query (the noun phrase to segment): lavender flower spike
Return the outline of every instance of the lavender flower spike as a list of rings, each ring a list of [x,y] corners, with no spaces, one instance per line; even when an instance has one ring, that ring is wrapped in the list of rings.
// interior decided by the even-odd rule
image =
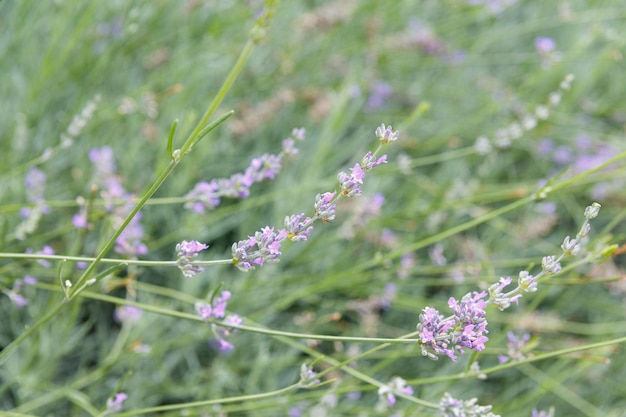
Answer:
[[[445,393],[439,402],[442,417],[457,417],[461,416],[474,417],[501,417],[490,412],[492,406],[480,406],[476,404],[477,399],[475,398],[465,401],[453,398],[449,393]]]
[[[194,240],[188,241],[183,240],[182,242],[176,245],[177,259],[177,263],[179,268],[183,274],[184,277],[189,278],[194,277],[196,274],[205,271],[201,266],[191,264],[191,259],[197,256],[198,253],[203,250],[208,248],[209,246]]]
[[[398,138],[398,131],[393,131],[392,125],[386,126],[382,123],[375,131],[377,137],[382,144],[386,144],[388,143],[395,142]]]
[[[317,194],[315,201],[314,207],[315,215],[323,221],[326,222],[331,222],[335,217],[336,204],[333,202],[336,192],[327,192],[323,194]]]

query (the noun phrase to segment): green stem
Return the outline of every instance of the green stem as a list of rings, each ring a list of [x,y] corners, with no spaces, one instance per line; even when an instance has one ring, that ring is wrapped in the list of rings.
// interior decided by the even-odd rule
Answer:
[[[33,254],[19,253],[0,253],[0,258],[21,259],[44,260],[58,261],[62,262],[66,261],[75,262],[93,262],[97,258],[89,257],[74,256],[52,255]],[[105,264],[118,264],[144,266],[173,267],[178,267],[177,261],[159,261],[137,260],[129,260],[110,258],[100,258],[98,263]],[[193,261],[192,264],[204,266],[232,264],[232,258],[225,259],[206,261]]]
[[[273,391],[258,394],[254,394],[210,400],[197,401],[177,404],[172,404],[153,407],[134,410],[115,414],[116,417],[123,417],[148,414],[166,411],[176,410],[220,404],[221,405],[225,404],[249,401],[265,399],[282,395],[299,388],[299,384],[295,384]],[[100,414],[102,417],[104,414]]]

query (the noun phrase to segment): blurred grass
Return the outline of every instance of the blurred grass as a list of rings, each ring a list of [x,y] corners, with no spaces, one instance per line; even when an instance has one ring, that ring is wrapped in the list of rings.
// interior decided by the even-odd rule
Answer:
[[[449,264],[434,267],[427,247],[419,249],[408,280],[397,279],[398,261],[379,240],[383,227],[396,232],[395,252],[531,194],[539,183],[563,167],[538,149],[545,138],[576,153],[576,136],[588,135],[596,146],[609,146],[615,154],[625,151],[624,21],[626,12],[619,1],[517,2],[498,15],[464,2],[364,2],[295,1],[282,3],[265,42],[259,46],[221,108],[235,110],[235,118],[200,143],[142,212],[150,260],[172,260],[175,242],[192,238],[212,244],[204,259],[229,258],[230,245],[268,224],[280,226],[285,215],[310,211],[314,195],[334,188],[336,172],[353,165],[374,143],[373,129],[382,122],[404,127],[396,147],[388,149],[390,163],[367,176],[364,198],[380,191],[386,196],[382,214],[352,240],[342,239],[339,229],[352,212],[348,205],[340,205],[335,223],[318,225],[306,244],[285,244],[281,263],[243,274],[231,267],[215,267],[193,280],[182,281],[178,270],[139,267],[136,286],[140,303],[191,312],[193,302],[175,295],[202,298],[221,282],[234,294],[228,309],[270,328],[307,333],[364,335],[363,315],[348,308],[349,301],[381,294],[387,282],[395,283],[398,293],[389,311],[377,311],[376,336],[395,337],[413,330],[420,310],[428,304],[444,310],[448,296],[458,296],[539,263],[542,256],[556,253],[564,236],[573,234],[599,186],[607,188],[600,217],[594,220],[592,236],[623,242],[624,230],[621,221],[600,232],[611,219],[624,217],[624,161],[548,197],[556,211],[546,214],[538,204],[527,206],[440,241]],[[8,239],[2,251],[18,252],[51,244],[58,253],[67,253],[77,235],[70,223],[76,196],[88,194],[92,169],[87,154],[92,147],[111,146],[126,188],[138,195],[167,161],[166,138],[173,119],[180,119],[178,141],[193,127],[234,62],[262,5],[257,2],[186,2],[0,2],[0,94],[0,179],[0,214],[5,231],[11,232],[20,221],[16,211],[24,201],[23,174],[50,147],[54,147],[76,113],[98,93],[103,97],[94,116],[70,148],[61,149],[38,167],[49,174],[45,197],[60,204],[44,217],[37,234],[22,242]],[[100,408],[121,380],[128,395],[127,409],[268,391],[293,383],[305,355],[274,338],[241,332],[232,339],[237,349],[225,358],[208,348],[209,326],[149,312],[134,326],[121,355],[102,367],[120,332],[110,303],[90,300],[75,304],[22,347],[1,370],[0,409],[10,409],[41,400],[36,415],[84,415],[58,387],[70,386],[96,370],[103,372],[97,380],[75,388]],[[555,406],[559,415],[622,415],[626,396],[620,377],[626,358],[619,348],[594,356],[564,357],[502,371],[479,383],[472,379],[416,385],[418,397],[436,402],[446,389],[463,398],[477,397],[503,416],[529,416],[531,408]],[[623,285],[592,283],[597,278],[623,276],[620,257],[600,265],[583,266],[556,277],[509,312],[490,312],[490,341],[480,366],[491,366],[506,347],[505,330],[532,331],[539,339],[539,352],[608,339],[625,334]],[[280,141],[300,125],[308,130],[297,161],[285,165],[277,180],[254,186],[249,200],[228,202],[203,217],[184,210],[181,203],[161,204],[157,198],[182,197],[197,181],[229,176],[244,169],[254,155],[280,152]],[[419,384],[420,378],[462,372],[466,362],[426,361],[414,346],[400,345],[359,362],[358,369],[386,383],[394,374]],[[505,150],[482,156],[468,150],[480,134],[490,136],[545,100],[568,72],[577,78],[549,118]],[[54,303],[57,295],[42,287],[32,292],[28,309],[17,311],[5,296],[0,302],[7,321],[0,327],[0,345],[5,346]],[[365,389],[361,401],[343,400],[332,415],[385,415],[372,410],[376,395],[348,376],[337,392]],[[322,393],[301,393],[228,415],[282,415],[301,399],[315,405]],[[56,283],[55,272],[27,263],[5,261],[0,267],[4,288],[27,272],[45,283]],[[532,43],[537,36],[552,36],[563,58],[545,68]],[[368,108],[368,99],[377,81],[388,84],[394,93],[380,108]],[[324,343],[312,347],[331,356],[344,357],[352,346]],[[433,55],[414,39],[418,31],[429,31],[438,51]],[[409,123],[411,113],[425,100],[431,105],[428,113]],[[127,345],[142,342],[152,347],[149,355],[137,355]],[[120,116],[119,108],[125,97],[136,102],[136,110]],[[414,162],[409,174],[398,166],[401,153]],[[98,237],[95,230],[82,254],[93,255]],[[406,415],[429,412],[400,400]],[[156,284],[171,291],[164,297],[141,283]],[[189,409],[189,415],[215,412],[208,409]],[[452,279],[455,270],[465,277],[462,282]],[[119,288],[111,294],[124,298],[127,294]],[[556,327],[541,325],[555,319]]]

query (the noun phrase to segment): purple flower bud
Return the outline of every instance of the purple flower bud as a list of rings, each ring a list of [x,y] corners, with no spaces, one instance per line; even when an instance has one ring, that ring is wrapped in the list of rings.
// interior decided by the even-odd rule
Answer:
[[[393,130],[392,125],[386,126],[382,123],[375,131],[377,137],[382,144],[392,143],[398,139],[398,132]]]
[[[335,214],[336,204],[333,202],[336,192],[329,192],[322,194],[317,194],[315,201],[314,207],[315,215],[323,221],[328,222],[334,220]]]
[[[122,409],[122,403],[128,398],[127,394],[123,393],[124,392],[120,392],[115,394],[112,398],[107,399],[107,410],[110,411],[114,412],[121,411]]]
[[[203,213],[212,210],[220,204],[219,190],[220,191],[218,183],[215,179],[210,182],[198,182],[191,191],[184,196],[187,201],[184,207],[192,210],[198,213]]]
[[[310,226],[313,220],[309,217],[304,218],[306,214],[302,213],[298,215],[286,216],[285,219],[285,229],[287,232],[287,238],[293,241],[306,241],[314,226]]]

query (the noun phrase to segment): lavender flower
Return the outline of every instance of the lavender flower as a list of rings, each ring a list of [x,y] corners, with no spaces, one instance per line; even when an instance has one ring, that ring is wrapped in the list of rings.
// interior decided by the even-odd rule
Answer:
[[[453,310],[455,322],[454,330],[451,334],[451,342],[461,354],[464,346],[472,350],[481,351],[485,349],[484,343],[489,340],[484,334],[488,333],[486,328],[487,324],[485,309],[486,303],[483,299],[488,295],[484,292],[474,292],[471,294],[467,294],[459,301],[451,297],[448,302],[449,307]]]
[[[484,343],[489,339],[484,335],[488,332],[486,328],[487,324],[484,309],[487,303],[482,299],[487,296],[485,292],[474,292],[466,295],[459,301],[452,297],[448,300],[448,305],[455,312],[453,316],[446,318],[435,309],[430,307],[423,308],[424,313],[419,316],[420,322],[417,327],[422,348],[422,354],[436,360],[438,355],[445,354],[455,362],[457,358],[455,352],[464,353],[464,348],[480,351],[485,348]]]
[[[298,215],[286,216],[285,219],[285,229],[287,232],[287,239],[294,241],[306,241],[308,237],[313,229],[313,226],[309,226],[314,221],[309,217],[304,218],[306,214],[302,213]]]
[[[375,131],[377,137],[381,143],[381,144],[385,144],[389,143],[394,142],[398,139],[398,132],[393,130],[392,125],[386,126],[382,123]]]
[[[388,406],[392,406],[396,403],[396,399],[394,394],[413,395],[414,391],[412,387],[406,385],[407,381],[402,378],[396,376],[387,384],[380,387],[379,386],[378,395],[386,401]]]
[[[318,194],[315,198],[315,202],[314,206],[315,216],[325,222],[329,222],[334,220],[335,216],[336,204],[334,201],[334,199],[336,192],[327,192],[322,194]]]
[[[214,298],[210,304],[198,303],[196,305],[196,310],[202,320],[208,320],[212,318],[220,319],[224,318],[227,305],[227,300],[231,298],[231,294],[230,291],[222,291],[221,296]]]
[[[276,155],[272,155],[267,153],[258,158],[254,158],[246,171],[246,175],[251,177],[254,182],[260,182],[265,179],[274,179],[276,175],[281,169],[281,157]]]
[[[214,333],[216,337],[216,343],[215,345],[219,351],[225,353],[233,350],[234,348],[233,344],[227,341],[225,338],[230,336],[236,332],[236,329],[229,327],[220,327],[216,329],[214,328]],[[239,325],[243,323],[243,320],[238,315],[235,314],[227,316],[223,321],[223,324],[228,325]]]
[[[320,384],[320,380],[317,373],[313,369],[309,364],[303,363],[300,370],[300,377],[299,386],[303,388],[311,388],[316,386]]]
[[[121,392],[114,394],[114,396],[108,399],[107,400],[107,411],[112,412],[117,412],[122,410],[122,403],[128,398],[127,394],[123,393],[124,392]]]
[[[362,159],[360,163],[362,170],[366,172],[372,169],[381,164],[387,163],[387,155],[383,155],[377,159],[370,150]]]
[[[443,417],[501,417],[490,412],[493,406],[480,406],[476,404],[477,399],[475,398],[465,401],[453,398],[449,393],[445,393],[440,402],[440,409]]]
[[[291,137],[284,140],[282,144],[283,148],[282,152],[277,155],[266,153],[259,157],[252,159],[249,166],[242,172],[233,174],[228,178],[222,178],[214,179],[208,182],[202,181],[196,184],[193,189],[183,197],[187,200],[184,207],[198,213],[203,213],[212,210],[220,204],[222,197],[245,199],[250,195],[250,187],[254,184],[267,179],[274,179],[281,169],[284,156],[292,156],[298,153],[294,142],[304,140],[306,131],[301,129],[293,129]]]
[[[27,195],[27,201],[34,203],[38,203],[43,201],[43,194],[45,187],[45,183],[47,178],[46,174],[42,171],[36,168],[31,168],[27,173],[24,179],[25,187]]]
[[[542,269],[544,273],[549,274],[555,274],[561,271],[561,266],[559,262],[556,257],[557,256],[547,256],[542,258]]]
[[[315,199],[313,217],[305,217],[304,213],[285,217],[285,228],[275,231],[273,227],[267,226],[246,239],[236,242],[231,246],[232,262],[239,269],[243,271],[249,271],[257,266],[262,267],[266,262],[274,263],[279,261],[281,254],[280,250],[282,242],[287,239],[294,241],[302,241],[307,240],[312,228],[311,224],[318,218],[327,223],[335,219],[336,202],[341,196],[349,197],[361,194],[361,187],[366,172],[387,161],[386,156],[376,157],[383,144],[397,140],[397,131],[393,131],[390,126],[381,125],[376,132],[381,144],[374,153],[370,152],[364,156],[361,163],[365,168],[358,163],[351,168],[351,175],[340,171],[338,178],[341,192],[338,196],[335,191],[318,194]],[[254,161],[247,173],[250,177],[261,176],[266,177],[276,168],[271,165],[277,163],[277,159],[267,157],[267,158]],[[292,136],[298,136],[298,132],[294,131]],[[222,187],[218,181],[218,187]]]
[[[508,343],[507,341],[507,355],[498,355],[498,363],[505,363],[511,361],[516,361],[524,359],[526,357],[522,352],[527,343],[530,339],[530,334],[526,333],[521,336],[516,336],[513,332],[509,331],[507,334]]]
[[[424,313],[419,315],[420,322],[417,326],[419,333],[420,344],[422,348],[422,354],[436,361],[439,354],[444,354],[454,361],[456,361],[456,356],[453,348],[450,348],[449,331],[454,325],[453,320],[445,320],[445,317],[437,310],[431,307],[425,307],[423,310]],[[431,352],[426,348],[430,348]]]
[[[375,81],[372,86],[370,96],[368,97],[366,105],[369,110],[373,110],[381,108],[385,103],[393,94],[393,89],[390,84],[382,81]]]
[[[589,233],[589,220],[597,215],[600,207],[599,203],[594,203],[585,210],[585,221],[575,239],[566,237],[561,247],[563,252],[559,257],[553,256],[547,256],[542,259],[542,271],[536,276],[531,275],[528,271],[521,271],[518,278],[517,287],[505,293],[505,288],[512,284],[511,277],[500,278],[498,282],[490,286],[487,292],[475,292],[467,294],[459,301],[453,298],[449,299],[448,304],[455,314],[446,318],[435,309],[427,306],[420,315],[417,327],[423,355],[436,360],[440,354],[444,354],[456,361],[455,351],[462,353],[465,347],[479,352],[485,348],[484,343],[488,341],[487,334],[485,311],[487,305],[492,304],[502,310],[517,302],[524,292],[533,292],[537,290],[537,282],[540,277],[558,273],[561,269],[560,261],[563,257],[581,253],[580,240]],[[484,300],[488,292],[489,298]]]
[[[349,175],[342,171],[338,175],[339,184],[341,188],[341,194],[347,197],[349,197],[361,195],[361,187],[365,173],[359,164],[355,164],[353,168],[351,168],[351,174]]]
[[[233,257],[233,264],[243,271],[248,271],[256,266],[262,267],[265,262],[274,263],[279,262],[281,242],[287,238],[288,232],[284,229],[280,229],[276,233],[272,227],[267,226],[256,232],[254,237],[250,237],[246,239],[233,244],[231,252]],[[257,250],[251,250],[256,246]]]
[[[191,264],[192,258],[196,257],[200,251],[208,248],[209,246],[194,240],[188,241],[183,240],[182,242],[176,245],[177,261],[178,266],[185,278],[193,278],[197,273],[201,273],[205,270],[200,266]]]
[[[212,180],[211,182],[204,182],[204,181],[197,183],[194,188],[184,197],[189,200],[184,207],[198,213],[201,213],[212,210],[220,204],[219,190],[219,186],[216,180]]]
[[[547,37],[539,37],[535,38],[535,47],[540,54],[547,54],[555,50],[556,44],[554,40],[554,39]]]
[[[140,319],[143,313],[143,310],[137,307],[129,305],[125,305],[123,306],[117,307],[114,313],[114,318],[117,322],[124,323],[129,323],[127,324],[136,323]]]

